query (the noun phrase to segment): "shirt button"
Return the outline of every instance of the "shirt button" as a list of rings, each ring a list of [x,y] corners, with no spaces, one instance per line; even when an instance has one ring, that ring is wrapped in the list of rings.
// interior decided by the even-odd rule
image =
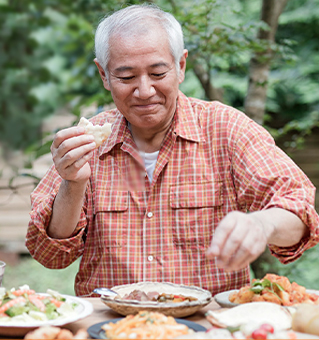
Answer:
[[[152,262],[154,258],[151,254],[149,257],[148,255],[148,261]]]
[[[153,213],[152,212],[148,212],[147,214],[147,218],[148,216],[149,218],[153,217]]]

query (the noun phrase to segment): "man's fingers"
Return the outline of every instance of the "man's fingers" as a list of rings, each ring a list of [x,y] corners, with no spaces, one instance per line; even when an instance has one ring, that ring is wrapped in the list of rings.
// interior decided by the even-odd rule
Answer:
[[[84,135],[85,131],[83,127],[74,126],[66,129],[63,129],[57,132],[54,138],[52,145],[53,148],[58,148],[62,142],[66,140],[67,139],[81,135]]]
[[[267,240],[264,236],[263,227],[260,221],[252,216],[239,212],[233,212],[226,216],[217,227],[211,243],[211,245],[207,251],[207,257],[210,259],[216,258],[217,266],[228,271],[241,269],[256,259],[264,250],[266,246]]]
[[[230,258],[228,262],[223,262],[217,261],[218,266],[222,267],[227,271],[239,270],[247,266],[253,261],[264,251],[265,248],[260,242],[253,242],[252,244],[248,238],[243,241],[243,242],[233,254]]]
[[[219,262],[223,263],[224,265],[228,264],[231,260],[231,258],[237,254],[242,255],[241,254],[240,250],[244,247],[244,243],[246,239],[248,232],[247,228],[244,228],[240,222],[235,225],[235,226],[231,233],[226,240],[218,258]]]
[[[70,150],[63,155],[60,160],[63,164],[64,168],[71,166],[81,159],[88,153],[92,151],[93,151],[96,146],[95,142],[91,142],[91,143],[78,146],[77,146],[73,149]]]
[[[76,136],[69,138],[66,139],[60,143],[59,147],[55,149],[53,145],[53,156],[58,157],[56,158],[61,158],[63,157],[70,152],[70,151],[90,143],[94,142],[94,137],[91,135],[79,135],[81,136]]]
[[[61,174],[62,175],[61,177],[74,180],[78,177],[77,175],[81,169],[89,160],[93,155],[93,151],[90,151],[87,153],[82,157],[78,159],[73,163],[69,166],[65,168]]]
[[[56,167],[59,172],[64,172],[65,169],[73,164],[78,160],[91,151],[96,147],[93,136],[84,134],[84,129],[81,127],[73,127],[71,128],[65,129],[58,132],[55,137],[51,146],[51,151],[53,160]]]
[[[212,259],[213,258],[220,255],[222,252],[225,244],[227,240],[233,231],[236,225],[236,219],[231,216],[231,214],[229,214],[222,220],[216,229],[213,236],[210,247],[208,248],[206,253],[208,258]]]

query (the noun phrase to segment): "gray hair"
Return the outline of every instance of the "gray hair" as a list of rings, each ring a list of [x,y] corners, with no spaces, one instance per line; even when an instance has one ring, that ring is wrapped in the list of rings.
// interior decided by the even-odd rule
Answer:
[[[105,72],[108,79],[108,71],[107,66],[109,61],[110,51],[109,41],[112,35],[121,34],[130,34],[142,29],[144,31],[155,26],[155,28],[158,27],[156,23],[164,29],[167,34],[171,52],[174,59],[177,72],[180,70],[179,62],[183,54],[184,49],[183,32],[180,24],[173,15],[160,9],[160,8],[155,5],[141,4],[143,5],[132,5],[113,13],[113,14],[102,19],[97,28],[95,35],[95,56]]]

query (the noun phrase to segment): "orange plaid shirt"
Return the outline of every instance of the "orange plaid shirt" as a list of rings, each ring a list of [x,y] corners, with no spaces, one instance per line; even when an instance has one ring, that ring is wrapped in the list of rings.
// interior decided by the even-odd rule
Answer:
[[[314,209],[315,188],[301,170],[275,144],[268,132],[241,112],[218,102],[207,102],[186,97],[180,91],[175,116],[171,127],[162,143],[151,184],[143,172],[143,187],[131,188],[129,179],[139,168],[142,160],[123,116],[115,109],[95,116],[91,122],[102,125],[107,120],[113,123],[112,134],[104,144],[95,151],[95,156],[90,161],[92,173],[87,189],[80,220],[72,236],[67,239],[51,239],[46,232],[52,211],[52,206],[62,180],[53,165],[32,194],[32,211],[25,244],[34,258],[46,267],[56,269],[65,268],[82,255],[80,267],[75,280],[75,291],[77,295],[88,296],[95,287],[106,287],[143,281],[163,281],[202,287],[214,293],[241,287],[250,281],[249,268],[228,273],[216,267],[215,260],[208,260],[205,255],[217,225],[226,214],[234,210],[245,212],[250,212],[276,207],[287,209],[299,216],[309,228],[310,236],[291,248],[280,248],[269,245],[272,252],[282,263],[288,263],[298,258],[307,249],[315,245],[319,239],[319,218]]]

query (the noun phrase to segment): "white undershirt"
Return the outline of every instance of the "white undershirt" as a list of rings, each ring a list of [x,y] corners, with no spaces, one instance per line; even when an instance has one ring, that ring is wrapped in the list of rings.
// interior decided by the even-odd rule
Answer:
[[[150,183],[152,182],[153,174],[156,164],[159,151],[154,152],[150,153],[146,153],[140,150],[139,151],[139,152],[141,156],[144,161],[145,170],[147,171],[148,176]],[[128,127],[132,134],[131,125],[128,121]]]
[[[159,151],[156,151],[151,153],[147,153],[140,151],[139,152],[141,156],[144,161],[145,169],[147,172],[150,183],[152,182],[153,174],[156,164]]]

